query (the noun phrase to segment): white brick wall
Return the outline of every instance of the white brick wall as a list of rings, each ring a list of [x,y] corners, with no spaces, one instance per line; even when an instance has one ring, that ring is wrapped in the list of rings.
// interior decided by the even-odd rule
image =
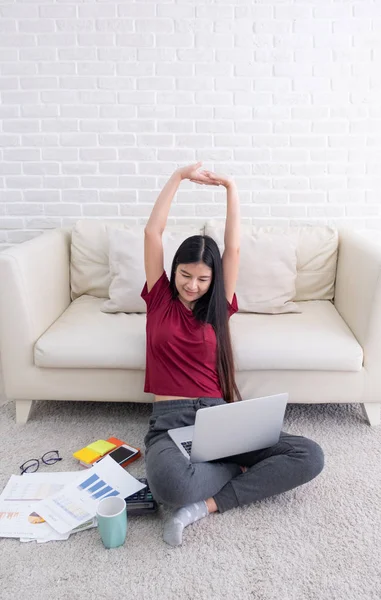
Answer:
[[[80,217],[121,219],[126,222],[144,224],[166,179],[179,166],[202,159],[206,168],[234,175],[240,189],[242,219],[249,222],[292,224],[308,223],[342,225],[365,229],[381,229],[381,1],[289,0],[208,0],[110,0],[106,2],[70,0],[7,0],[0,7],[0,247],[26,240],[48,228],[70,225]],[[183,182],[170,210],[169,223],[225,216],[225,194],[220,190]]]

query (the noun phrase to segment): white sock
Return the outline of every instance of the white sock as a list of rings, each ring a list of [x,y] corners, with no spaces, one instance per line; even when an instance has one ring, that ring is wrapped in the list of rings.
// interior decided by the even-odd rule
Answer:
[[[169,517],[164,526],[164,541],[173,546],[181,545],[183,529],[190,524],[208,515],[209,513],[205,501],[201,501],[201,502],[189,504],[177,510]]]

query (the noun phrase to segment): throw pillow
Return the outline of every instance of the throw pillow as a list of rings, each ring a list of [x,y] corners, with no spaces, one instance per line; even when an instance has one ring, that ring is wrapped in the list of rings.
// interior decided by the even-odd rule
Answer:
[[[109,288],[109,299],[104,302],[101,308],[101,312],[112,313],[123,312],[127,313],[146,312],[146,304],[140,296],[146,279],[144,261],[144,231],[139,228],[135,230],[118,229],[113,227],[108,227],[109,251],[109,265],[111,282]],[[188,226],[185,232],[180,230],[172,231],[167,228],[162,235],[164,258],[164,268],[169,278],[173,258],[180,244],[188,237],[195,235],[200,235],[200,227],[194,226]]]
[[[287,236],[280,234],[273,234],[260,233],[241,236],[240,267],[237,283],[236,293],[240,312],[271,314],[294,313],[302,313],[300,307],[291,300],[295,297],[295,286],[297,271],[296,246]]]

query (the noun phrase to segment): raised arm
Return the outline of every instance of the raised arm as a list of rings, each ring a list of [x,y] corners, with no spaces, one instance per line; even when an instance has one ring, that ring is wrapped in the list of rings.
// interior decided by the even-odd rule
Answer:
[[[238,190],[235,182],[232,177],[220,174],[217,174],[208,170],[202,170],[197,173],[197,177],[191,180],[200,183],[206,182],[209,185],[220,185],[226,188],[227,196],[227,208],[224,238],[224,243],[225,251],[228,249],[239,250],[240,246],[240,212]]]
[[[227,300],[231,303],[235,292],[239,269],[240,253],[240,213],[238,191],[235,182],[233,181],[226,186],[227,194],[227,208],[224,238],[224,252],[222,258],[223,271],[225,290]]]
[[[144,260],[148,293],[163,274],[164,270],[164,257],[162,239],[162,235],[165,229],[172,200],[181,182],[181,176],[179,172],[175,171],[167,182],[157,198],[149,219],[145,227],[144,234]]]
[[[237,187],[234,181],[230,180],[226,185],[227,197],[227,207],[224,240],[225,252],[228,247],[238,251],[240,247],[240,212],[239,199]]]
[[[237,187],[234,181],[231,177],[220,174],[217,174],[204,169],[201,173],[216,185],[221,185],[226,188],[227,196],[227,204],[226,219],[224,237],[224,250],[222,260],[223,271],[225,291],[227,299],[231,304],[234,294],[239,271],[240,249],[240,214],[239,199]]]
[[[164,232],[171,204],[175,194],[182,180],[181,174],[179,170],[176,170],[171,176],[163,188],[158,197],[153,208],[149,219],[145,227],[145,232],[153,233],[161,235]]]

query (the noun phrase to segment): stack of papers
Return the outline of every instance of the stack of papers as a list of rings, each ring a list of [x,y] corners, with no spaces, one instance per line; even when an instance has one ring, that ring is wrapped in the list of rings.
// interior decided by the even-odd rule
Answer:
[[[45,498],[56,493],[78,477],[78,473],[63,472],[49,474],[35,473],[18,476],[12,475],[0,497],[0,537],[17,537],[23,542],[35,540],[40,543],[55,540],[67,540],[70,534],[59,534],[38,515],[38,506]],[[96,519],[92,519],[85,528],[96,526]]]
[[[67,540],[71,534],[97,526],[96,511],[99,501],[105,497],[118,496],[126,498],[146,486],[130,475],[111,458],[107,456],[85,472],[26,473],[21,476],[12,475],[4,490],[0,495],[0,537],[17,537],[23,542],[35,541],[42,543],[54,540]]]

